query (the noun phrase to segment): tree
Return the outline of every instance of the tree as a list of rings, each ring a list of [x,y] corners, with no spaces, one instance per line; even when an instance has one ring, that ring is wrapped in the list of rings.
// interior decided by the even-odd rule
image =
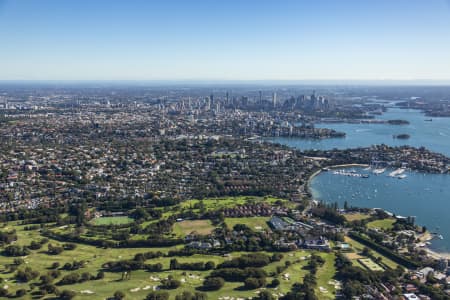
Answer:
[[[362,251],[362,255],[366,256],[370,256],[370,252],[369,248],[365,247],[364,247]]]
[[[267,290],[263,290],[263,292],[262,290],[257,298],[256,296],[256,300],[274,300],[276,299],[272,294],[271,292]]]
[[[244,284],[245,288],[250,289],[255,289],[261,287],[265,285],[265,278],[256,278],[250,277],[246,279],[245,278]]]
[[[25,247],[21,247],[17,245],[11,245],[9,246],[8,246],[4,249],[3,254],[6,256],[25,256],[30,254],[30,251]]]
[[[51,283],[53,281],[53,277],[48,275],[44,275],[40,276],[41,285],[43,285]]]
[[[143,208],[138,208],[132,212],[130,216],[136,220],[144,220],[148,218],[149,217],[149,213]]]
[[[178,280],[171,278],[173,277],[169,275],[169,277],[168,278],[161,281],[161,288],[168,289],[174,289],[178,288],[181,284],[182,283]]]
[[[153,291],[149,293],[145,299],[146,300],[168,300],[169,298],[169,293],[168,293],[164,291]]]
[[[0,297],[7,297],[8,295],[8,290],[3,287],[0,287]]]
[[[26,290],[24,289],[18,289],[15,294],[17,298],[18,296],[18,298],[21,297],[22,297],[26,295]]]
[[[62,251],[63,253],[64,248],[59,246],[53,246],[52,244],[48,244],[48,253],[52,255],[57,255],[61,253]]]
[[[271,283],[270,285],[273,289],[274,288],[280,285],[280,283],[279,279],[275,278],[274,278]]]
[[[69,300],[73,299],[76,295],[76,292],[68,290],[63,290],[60,294],[60,296],[59,294],[60,299],[65,300]]]
[[[194,294],[188,291],[184,291],[181,295],[177,295],[175,298],[175,300],[205,300],[207,299],[207,295],[204,293],[197,292]]]
[[[225,282],[223,278],[219,277],[208,277],[210,278],[206,278],[203,283],[203,288],[206,290],[211,290],[209,291],[218,290],[223,287],[224,283]]]
[[[96,276],[96,279],[99,280],[104,278],[105,277],[105,273],[103,271],[99,271]]]
[[[205,270],[211,270],[215,268],[215,263],[212,261],[208,261],[205,265]]]
[[[175,270],[179,268],[179,264],[177,260],[178,259],[171,259],[170,262],[170,270]]]
[[[365,291],[365,289],[363,285],[358,281],[348,281],[344,283],[343,292],[342,290],[343,293],[346,297],[346,299],[350,299],[356,296],[362,295]]]
[[[125,294],[121,291],[116,291],[114,294],[114,300],[121,300],[125,298]]]
[[[194,299],[192,300],[207,300],[208,297],[207,296],[205,293],[197,292],[194,295]]]
[[[24,282],[27,282],[32,280],[38,277],[40,272],[32,270],[30,267],[26,267],[24,270],[20,270],[17,272],[15,276],[17,280]]]

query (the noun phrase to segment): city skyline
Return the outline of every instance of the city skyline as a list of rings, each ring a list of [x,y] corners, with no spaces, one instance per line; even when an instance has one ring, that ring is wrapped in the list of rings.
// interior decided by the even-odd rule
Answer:
[[[110,3],[106,1],[88,1],[66,2],[45,0],[37,2],[21,1],[0,1],[0,35],[2,42],[0,61],[0,80],[167,80],[190,81],[324,81],[360,82],[377,80],[390,81],[448,82],[450,78],[450,6],[448,1],[379,1],[371,3],[355,1],[313,1],[285,1],[281,4],[273,1],[229,1],[225,2],[201,1],[190,2],[172,1],[157,3],[150,1],[128,1],[124,3]]]

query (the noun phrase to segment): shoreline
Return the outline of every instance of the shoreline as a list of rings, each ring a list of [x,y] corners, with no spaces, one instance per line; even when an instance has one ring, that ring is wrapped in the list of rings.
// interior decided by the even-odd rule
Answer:
[[[352,163],[348,164],[334,165],[327,168],[333,169],[338,168],[358,167],[367,167],[370,165],[368,164],[361,164],[355,163]]]
[[[450,260],[450,252],[438,252],[434,250],[431,249],[429,245],[426,246],[421,249],[424,249],[427,253],[427,255],[433,258],[438,260],[441,259],[446,259]],[[320,169],[311,174],[306,184],[307,184],[307,191],[310,195],[310,201],[314,200],[312,196],[312,190],[310,185],[312,180],[317,176],[323,171],[324,171],[322,167]],[[356,167],[367,167],[370,165],[366,164],[358,164],[354,163],[352,164],[347,164],[335,165],[327,167],[329,169],[343,168]],[[426,232],[421,238],[421,242],[431,241],[433,238],[431,234],[432,233]]]
[[[431,249],[427,246],[423,248],[427,253],[428,256],[432,257],[432,258],[437,260],[441,259],[445,259],[449,260],[450,258],[450,253],[446,252],[436,252],[436,251]]]
[[[432,257],[432,258],[437,260],[441,259],[445,259],[449,260],[450,258],[450,252],[439,252],[430,248],[430,245],[426,245],[422,247],[421,248],[427,252],[428,256]],[[427,231],[419,237],[419,241],[422,243],[430,242],[435,238],[433,234],[431,232]]]
[[[311,181],[323,171],[324,171],[324,168],[320,168],[320,169],[311,174],[308,179],[306,185],[306,189],[307,191],[311,196],[312,199],[312,191],[310,185]],[[332,169],[340,168],[359,167],[367,167],[370,165],[366,164],[362,164],[350,163],[352,164],[347,164],[335,165],[327,167],[325,168]]]

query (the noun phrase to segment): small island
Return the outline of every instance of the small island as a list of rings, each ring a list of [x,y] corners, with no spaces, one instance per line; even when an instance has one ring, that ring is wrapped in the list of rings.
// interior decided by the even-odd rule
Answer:
[[[410,124],[409,121],[405,120],[395,119],[397,120],[388,120],[387,123],[393,125],[406,125]]]
[[[396,139],[409,139],[410,137],[410,135],[408,134],[400,134],[396,135],[393,135],[393,138]]]

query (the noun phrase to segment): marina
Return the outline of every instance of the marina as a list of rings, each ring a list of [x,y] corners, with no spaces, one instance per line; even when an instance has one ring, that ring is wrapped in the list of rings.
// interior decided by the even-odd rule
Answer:
[[[450,194],[450,179],[448,175],[440,174],[425,174],[406,170],[398,176],[408,176],[401,180],[395,180],[398,178],[387,175],[397,170],[387,167],[385,176],[371,176],[366,181],[354,176],[343,176],[339,174],[334,174],[334,171],[322,172],[313,178],[310,183],[310,189],[314,199],[332,203],[337,202],[340,208],[346,202],[351,206],[372,208],[380,207],[398,215],[411,215],[416,216],[416,223],[431,229],[433,239],[429,241],[431,249],[437,252],[450,252],[450,239],[444,238],[450,235],[450,220],[447,216],[448,198]],[[363,167],[351,167],[358,174],[373,174],[371,170],[367,170]]]
[[[354,170],[347,171],[342,169],[340,170],[335,171],[331,172],[335,175],[338,175],[354,177],[365,178],[369,178],[369,175],[367,174],[362,174],[358,173]]]

